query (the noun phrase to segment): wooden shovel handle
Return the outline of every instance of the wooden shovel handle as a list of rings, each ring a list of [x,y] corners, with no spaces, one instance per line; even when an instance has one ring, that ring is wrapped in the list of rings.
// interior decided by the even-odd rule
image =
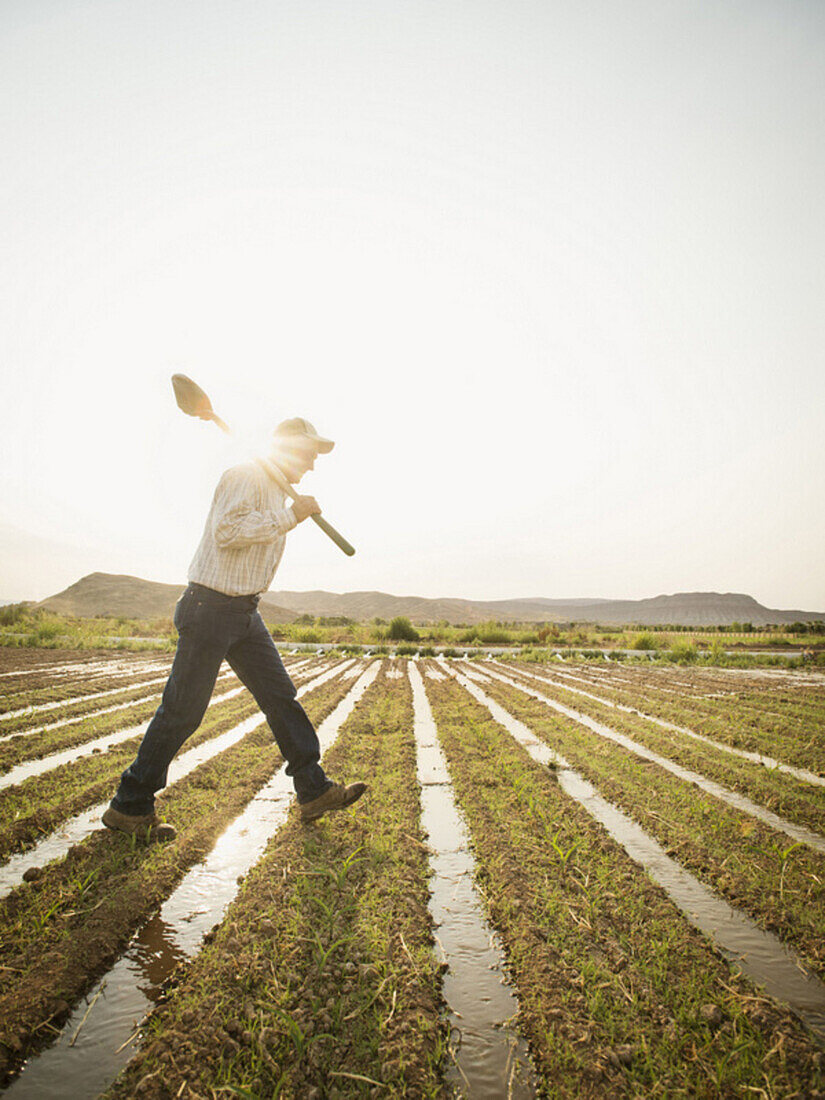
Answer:
[[[295,500],[298,495],[281,470],[269,458],[257,457],[255,461],[282,489],[290,499]],[[352,556],[356,553],[352,546],[331,524],[318,514],[312,514],[310,517],[323,532],[347,555]]]

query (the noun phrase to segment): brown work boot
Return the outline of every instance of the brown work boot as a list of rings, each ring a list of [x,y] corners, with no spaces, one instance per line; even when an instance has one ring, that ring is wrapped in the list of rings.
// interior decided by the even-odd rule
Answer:
[[[351,805],[360,798],[367,788],[365,783],[357,782],[346,786],[339,783],[335,783],[319,797],[307,803],[302,804],[300,808],[301,819],[304,823],[316,820],[328,812],[343,809]]]
[[[123,813],[109,806],[102,816],[103,823],[107,828],[132,835],[147,836],[150,840],[165,841],[175,840],[177,830],[171,825],[160,822],[154,812],[144,815],[129,815]]]

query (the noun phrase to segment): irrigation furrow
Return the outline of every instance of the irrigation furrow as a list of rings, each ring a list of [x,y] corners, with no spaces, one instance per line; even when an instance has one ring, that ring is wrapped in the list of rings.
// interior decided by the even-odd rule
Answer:
[[[747,713],[758,719],[780,720],[794,723],[803,732],[806,725],[821,714],[825,699],[821,690],[811,691],[795,681],[790,673],[784,673],[780,685],[770,680],[764,684],[744,685],[722,677],[715,677],[704,668],[684,691],[667,693],[681,696],[680,700],[664,700],[662,704],[671,706],[680,701],[699,716],[706,716],[720,711],[709,709],[703,700],[718,699],[724,701],[721,709],[728,713]],[[664,680],[665,673],[643,673],[634,678],[621,681],[628,687],[621,686],[616,677],[599,668],[576,669],[578,677],[597,687],[610,687],[619,697],[629,694],[646,696],[649,702],[659,702],[658,693],[664,692],[663,683],[674,684],[674,680]],[[558,669],[557,673],[573,677],[573,672]]]
[[[496,680],[483,689],[538,737],[561,754],[611,802],[635,820],[661,844],[665,851],[735,908],[744,911],[761,927],[777,934],[796,949],[815,973],[825,978],[825,857],[805,845],[789,842],[786,837],[654,765],[639,760],[635,754],[548,707],[525,692]]]
[[[132,698],[124,702],[93,711],[84,713],[80,716],[74,715],[43,726],[16,731],[12,733],[0,736],[0,743],[12,742],[19,738],[20,744],[28,749],[28,740],[36,737],[73,724],[93,723],[102,717],[123,710],[160,700],[162,692],[154,691],[148,695]],[[226,680],[236,678],[232,671],[221,674],[216,680],[216,684],[222,685]]]
[[[427,902],[427,864],[416,779],[411,692],[406,676],[386,678],[382,669],[324,761],[331,775],[358,777],[368,783],[367,802],[307,829],[292,812],[246,880],[223,921],[150,1022],[146,1044],[107,1095],[111,1100],[131,1100],[147,1077],[175,1095],[178,1089],[207,1096],[235,1090],[259,1097],[360,1097],[376,1094],[389,1097],[442,1097],[440,1071],[445,1035]]]
[[[107,697],[127,690],[128,686],[119,685],[100,691],[87,692],[74,697],[53,699],[47,702],[38,703],[0,712],[0,719],[4,722],[23,716],[33,716],[63,707],[67,707]],[[120,676],[106,677],[107,681],[122,679],[132,679],[134,688],[139,688],[165,682],[168,677],[168,672],[162,676],[149,679],[134,679],[133,674],[125,673]]]
[[[6,1093],[11,1097],[39,1099],[47,1094],[55,1100],[82,1100],[98,1096],[113,1080],[134,1054],[137,1030],[161,994],[163,984],[177,964],[196,953],[206,933],[218,923],[237,892],[239,881],[260,858],[271,835],[285,820],[292,798],[292,783],[282,765],[220,837],[206,859],[192,867],[155,916],[139,929],[125,952],[69,1018],[54,1043],[28,1062]],[[364,671],[349,692],[317,730],[323,753],[333,744],[342,725],[380,669],[377,661]]]
[[[691,783],[729,805],[821,853],[825,853],[825,837],[803,826],[792,823],[769,810],[756,804],[750,799],[715,782],[656,753],[629,737],[593,719],[587,715],[553,699],[519,681],[514,680],[497,672],[492,672],[494,677],[537,699],[558,712],[585,726],[593,732],[618,744],[640,757],[655,764],[686,782]]]
[[[50,676],[54,675],[63,676],[90,670],[97,674],[110,671],[114,672],[123,670],[144,668],[155,664],[159,666],[162,662],[154,659],[142,657],[131,660],[113,660],[109,658],[91,659],[79,658],[72,662],[56,663],[52,664],[44,663],[27,669],[7,670],[0,673],[0,677],[33,675]]]
[[[32,707],[25,707],[3,713],[0,717],[0,721],[4,722],[24,716],[32,716],[62,707],[68,707],[77,704],[90,702],[124,692],[129,688],[117,687],[111,689],[71,698],[58,700]],[[152,686],[166,682],[169,676],[162,676],[143,681],[135,686],[140,688]]]
[[[164,676],[141,680],[136,680],[130,685],[125,685],[109,688],[103,691],[92,692],[70,698],[63,698],[37,705],[23,707],[0,714],[0,726],[15,719],[34,717],[52,710],[71,707],[105,698],[132,690],[141,691],[145,688],[166,682],[171,664],[164,671]],[[29,731],[16,728],[12,733],[25,732]],[[83,711],[84,715],[89,712]]]
[[[508,672],[519,671],[524,675],[541,682],[545,682],[625,713],[635,714],[664,729],[681,734],[708,745],[717,750],[733,755],[771,770],[776,770],[810,784],[825,787],[825,776],[821,776],[809,770],[782,763],[769,756],[739,748],[716,740],[686,727],[675,724],[628,705],[616,702],[575,687],[519,669],[515,670],[510,666],[496,665]]]
[[[432,874],[430,909],[443,962],[448,967],[444,977],[444,995],[451,1013],[450,1024],[461,1036],[461,1044],[452,1052],[456,1067],[446,1080],[461,1095],[480,1096],[534,1097],[537,1083],[525,1040],[507,1024],[519,1011],[514,989],[503,979],[504,963],[502,947],[484,916],[481,902],[474,884],[474,863],[468,830],[456,806],[449,772],[419,670],[411,662],[408,667],[412,685],[418,780],[421,787],[422,828],[428,838]]]
[[[823,715],[823,699],[797,700],[783,699],[781,707],[777,705],[776,688],[771,686],[762,699],[740,689],[732,696],[728,694],[717,696],[725,700],[721,706],[709,707],[701,697],[663,688],[661,684],[644,677],[629,682],[629,687],[618,686],[614,677],[604,675],[604,671],[579,670],[579,676],[568,670],[557,669],[554,674],[586,683],[592,687],[609,688],[615,692],[619,702],[627,700],[635,704],[641,695],[649,710],[657,705],[667,711],[676,708],[687,712],[693,720],[707,720],[734,715],[739,719],[750,716],[756,719],[756,729],[749,731],[755,736],[759,731],[770,736],[778,727],[785,733],[795,733],[801,737]],[[676,695],[675,699],[661,698],[665,694]]]
[[[179,832],[173,844],[150,844],[102,829],[71,850],[36,882],[13,893],[0,904],[0,1028],[0,1078],[55,1035],[70,1009],[126,947],[132,935],[161,905],[191,866],[203,860],[222,833],[284,761],[267,727],[263,724],[234,746],[209,761],[160,796],[162,811]],[[316,729],[348,692],[349,685],[333,680],[308,693],[302,702]]]
[[[0,777],[0,790],[18,784],[24,780],[77,760],[90,754],[104,752],[110,748],[143,732],[147,724],[145,719],[139,723],[121,730],[108,733],[93,740],[85,741],[35,759],[22,762]],[[246,689],[241,685],[222,694],[212,697],[210,707],[236,697]],[[220,677],[216,684],[227,678],[235,678],[234,672]],[[313,671],[321,672],[325,670],[327,664],[323,664]],[[300,665],[290,667],[290,675],[294,674]],[[353,672],[346,672],[343,677],[351,676]],[[110,713],[108,709],[98,714]],[[160,699],[160,693],[152,698]],[[87,716],[86,721],[96,716]]]
[[[100,828],[99,819],[109,803],[103,802],[76,816],[41,841],[32,849],[13,855],[0,869],[0,898],[5,897],[24,882],[23,875],[30,866],[42,867],[64,856],[69,849]],[[202,764],[234,745],[266,720],[259,712],[228,731],[176,757],[169,766],[167,788],[173,785]],[[302,685],[298,690],[299,697],[336,676],[352,662],[346,662],[316,676]]]
[[[586,809],[671,898],[691,923],[707,936],[732,966],[737,967],[777,1000],[788,1004],[817,1037],[825,1045],[825,985],[807,971],[799,958],[775,936],[758,928],[754,923],[717,896],[667,854],[656,841],[628,816],[606,800],[560,755],[538,740],[530,729],[515,718],[470,680],[455,669],[447,669],[471,696],[488,709],[493,718],[517,740],[537,764],[552,768],[562,790]]]
[[[26,779],[39,775],[58,767],[72,763],[85,756],[106,751],[110,748],[144,732],[146,725],[145,721],[136,725],[54,753],[44,757],[19,764],[0,777],[0,790],[20,783]],[[241,686],[212,698],[209,706],[214,706],[237,696],[246,689]]]
[[[0,734],[0,743],[7,742],[15,738],[21,738],[33,736],[48,732],[71,724],[87,721],[93,721],[102,716],[137,705],[160,699],[163,692],[152,692],[148,695],[142,695],[131,698],[121,703],[88,712],[84,711],[79,714],[73,714],[42,726],[18,728],[9,733]],[[285,661],[285,667],[290,674],[308,664],[310,660],[306,660],[291,663]],[[218,676],[216,683],[220,684],[231,679],[237,679],[233,670],[227,669]],[[129,690],[125,688],[120,690]]]

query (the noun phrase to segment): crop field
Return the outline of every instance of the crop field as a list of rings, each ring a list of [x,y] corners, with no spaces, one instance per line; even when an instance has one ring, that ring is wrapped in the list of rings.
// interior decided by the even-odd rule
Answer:
[[[158,809],[178,829],[175,842],[157,845],[104,830],[99,818],[157,706],[172,661],[170,652],[85,651],[0,649],[0,1084],[9,1097],[207,1098],[494,1097],[825,1097],[825,675],[820,673],[555,661],[292,654],[284,656],[333,778],[369,784],[358,805],[308,826],[301,824],[277,745],[250,695],[225,665],[203,723],[174,760]]]

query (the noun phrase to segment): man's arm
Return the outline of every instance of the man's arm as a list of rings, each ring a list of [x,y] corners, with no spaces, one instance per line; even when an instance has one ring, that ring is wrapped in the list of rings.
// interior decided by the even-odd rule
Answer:
[[[234,468],[225,472],[218,485],[213,503],[213,535],[216,545],[222,549],[237,549],[261,543],[271,542],[284,535],[310,514],[321,513],[316,501],[310,497],[298,497],[293,505],[276,510],[260,511],[256,509],[255,481],[241,468]]]

